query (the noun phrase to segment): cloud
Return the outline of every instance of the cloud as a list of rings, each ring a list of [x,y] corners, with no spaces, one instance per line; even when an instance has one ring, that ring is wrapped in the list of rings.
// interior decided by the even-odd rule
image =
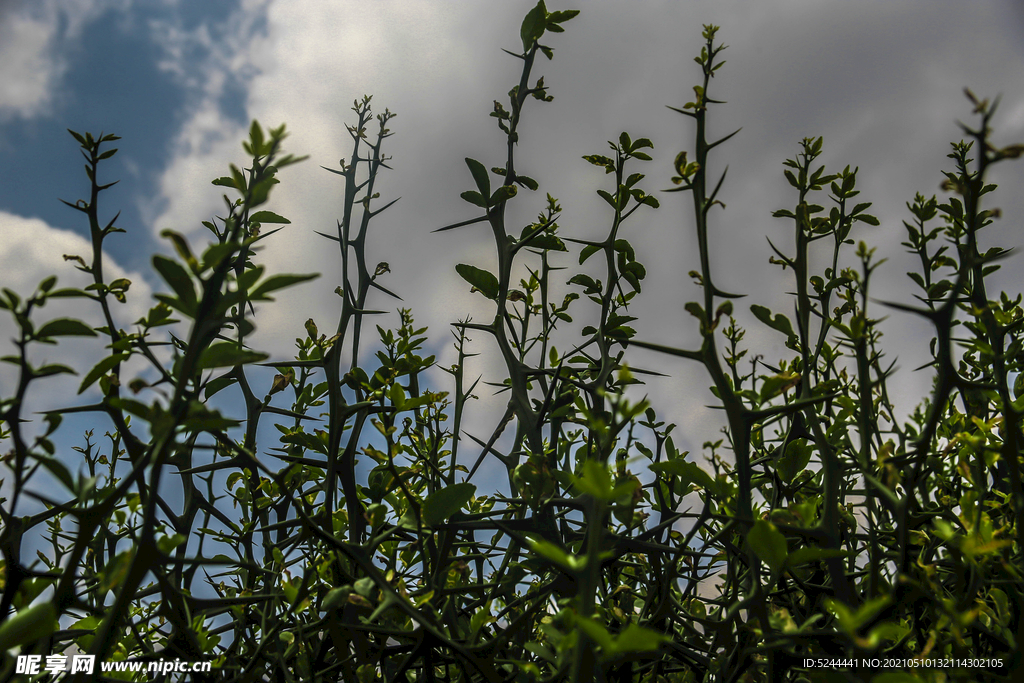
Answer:
[[[5,248],[0,251],[0,271],[3,275],[3,287],[17,293],[23,301],[35,292],[40,282],[51,275],[58,276],[56,288],[83,288],[92,283],[92,276],[77,270],[73,261],[65,261],[63,255],[79,255],[91,262],[92,247],[90,242],[76,233],[51,226],[37,218],[19,216],[0,211],[0,236]],[[34,364],[61,363],[79,371],[79,378],[63,375],[41,380],[30,390],[31,410],[48,409],[69,404],[69,397],[75,396],[81,377],[105,353],[101,339],[71,337],[61,339],[59,345],[31,344],[29,357]],[[108,256],[104,255],[104,274],[107,281],[125,277],[131,281],[126,304],[111,302],[116,324],[130,330],[134,321],[145,315],[150,305],[150,289],[141,275],[126,271]],[[51,300],[33,312],[31,319],[36,326],[49,320],[65,317],[80,319],[94,326],[105,325],[99,306],[80,298],[69,299],[60,298]],[[4,355],[17,352],[12,342],[20,335],[10,311],[0,311],[0,349]],[[15,366],[0,363],[0,385],[5,387],[5,398],[18,384]]]
[[[0,64],[4,65],[0,79],[0,123],[16,118],[28,119],[48,113],[58,96],[62,78],[67,69],[69,57],[78,46],[78,40],[86,26],[109,9],[128,10],[132,0],[81,0],[71,3],[60,0],[36,0],[32,2],[19,2],[0,4]]]
[[[740,304],[760,303],[789,311],[790,273],[769,266],[766,236],[788,250],[791,226],[769,214],[796,201],[780,170],[803,136],[824,135],[827,167],[860,166],[859,184],[884,226],[854,236],[878,245],[891,262],[877,273],[878,292],[908,292],[904,272],[913,265],[903,252],[905,205],[915,192],[936,193],[949,139],[962,136],[952,120],[970,116],[960,90],[967,84],[984,96],[1005,90],[1006,134],[1022,133],[1020,57],[1024,51],[1011,28],[1009,3],[989,3],[982,11],[952,3],[922,14],[921,5],[749,4],[647,2],[640,6],[594,2],[548,42],[556,49],[555,61],[538,60],[534,78],[543,74],[556,100],[550,105],[529,101],[517,150],[519,170],[541,181],[541,193],[521,193],[508,212],[514,233],[541,209],[545,190],[562,200],[564,235],[591,238],[608,230],[608,211],[593,191],[609,180],[579,157],[604,152],[622,130],[654,140],[656,160],[643,168],[648,191],[667,187],[671,160],[680,149],[693,150],[689,121],[663,108],[686,102],[699,73],[691,59],[700,46],[701,23],[720,23],[728,62],[713,84],[726,104],[714,113],[712,136],[745,127],[714,159],[714,175],[730,166],[722,197],[729,208],[712,216],[713,265],[723,288],[752,295]],[[391,263],[385,284],[404,297],[402,305],[380,296],[373,307],[409,306],[430,330],[442,364],[451,364],[447,324],[468,314],[486,321],[494,312],[453,272],[456,262],[493,268],[493,245],[481,225],[437,235],[430,230],[476,215],[457,195],[472,185],[463,157],[479,158],[488,167],[504,164],[505,146],[488,113],[518,79],[519,62],[498,49],[517,50],[519,21],[532,3],[317,2],[244,3],[235,14],[188,39],[173,30],[163,31],[172,70],[191,80],[193,93],[173,155],[162,176],[155,230],[171,226],[200,238],[199,222],[222,209],[221,189],[207,184],[242,158],[238,144],[250,119],[289,126],[288,151],[312,155],[310,162],[285,170],[271,207],[293,221],[258,256],[271,272],[321,272],[321,280],[286,293],[257,318],[264,347],[283,353],[311,315],[323,330],[338,313],[339,253],[313,231],[332,232],[341,211],[341,180],[319,169],[348,156],[352,100],[370,92],[376,109],[398,112],[384,153],[396,157],[379,183],[382,203],[401,195],[401,202],[373,221],[368,258]],[[640,338],[692,348],[697,342],[694,322],[682,308],[697,293],[686,273],[698,266],[691,207],[683,195],[666,195],[660,211],[639,213],[624,229],[651,275],[638,306]],[[664,399],[683,430],[699,432],[710,414],[699,405],[711,401],[707,379],[663,358],[641,357],[675,379],[650,383],[654,404]],[[894,353],[909,354],[927,329],[896,315],[887,329]],[[922,373],[900,383],[906,405],[928,387]],[[747,315],[749,343],[771,342],[772,334]],[[1008,214],[1023,209],[1018,195],[1001,199]],[[494,362],[483,366],[485,381],[502,379]],[[479,333],[475,349],[493,356],[489,341]],[[558,265],[575,266],[570,255]]]
[[[313,230],[331,231],[340,211],[338,182],[317,165],[336,166],[338,159],[349,154],[345,125],[354,99],[373,92],[378,108],[404,109],[395,126],[407,119],[406,138],[415,145],[409,130],[420,116],[435,122],[449,109],[453,116],[443,134],[455,135],[467,112],[448,106],[437,91],[437,73],[456,71],[464,91],[475,84],[471,75],[478,65],[457,32],[468,20],[449,9],[403,3],[380,3],[368,8],[351,4],[291,3],[281,4],[248,3],[222,23],[207,26],[187,39],[180,27],[165,23],[155,26],[155,37],[165,45],[166,69],[188,79],[191,87],[182,127],[173,145],[173,154],[163,173],[151,225],[155,232],[169,226],[203,240],[201,221],[224,211],[221,188],[210,186],[211,179],[225,174],[228,162],[243,164],[239,143],[253,117],[272,127],[286,121],[292,134],[287,143],[288,151],[312,156],[311,161],[283,173],[274,208],[294,222],[270,242],[261,257],[273,271],[324,272],[317,300],[288,328],[272,324],[260,326],[279,330],[287,342],[310,314],[326,317],[335,300],[332,291],[338,284],[337,252],[327,248]],[[223,98],[224,90],[241,81],[244,119],[232,119]],[[417,244],[442,216],[436,216],[428,223],[407,228]],[[450,166],[451,159],[437,160],[438,165]],[[405,267],[406,276],[418,269]],[[381,249],[379,261],[389,258]],[[457,102],[460,93],[449,94]]]
[[[54,29],[45,23],[26,16],[9,16],[0,27],[0,61],[5,64],[6,78],[0,81],[0,114],[27,118],[38,114],[48,102],[61,68],[49,55],[49,47],[53,39]]]

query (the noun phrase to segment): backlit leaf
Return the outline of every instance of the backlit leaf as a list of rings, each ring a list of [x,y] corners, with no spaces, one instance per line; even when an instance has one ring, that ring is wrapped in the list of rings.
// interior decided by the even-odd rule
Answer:
[[[538,4],[528,12],[521,25],[521,36],[524,51],[529,51],[535,41],[539,39],[544,33],[547,23],[548,16],[544,0],[539,0]]]
[[[58,626],[56,609],[52,602],[46,601],[23,609],[7,619],[0,628],[0,651],[5,652],[12,648],[39,640],[48,636],[54,632]]]
[[[747,541],[754,552],[769,568],[773,575],[777,574],[785,564],[788,552],[785,536],[771,523],[765,520],[757,520],[747,535]]]
[[[172,289],[183,306],[185,313],[194,314],[197,304],[197,297],[191,277],[188,272],[181,264],[174,260],[161,255],[154,255],[153,260],[154,267]]]
[[[261,210],[250,215],[249,219],[251,223],[268,223],[291,224],[290,220],[271,211]]]
[[[79,387],[78,394],[82,393],[102,376],[114,368],[119,363],[130,356],[126,353],[114,354],[103,359],[99,362],[87,373]]]
[[[463,278],[486,297],[493,300],[497,298],[499,287],[499,283],[496,277],[489,272],[467,264],[458,264],[455,269]]]
[[[423,502],[421,510],[423,522],[428,525],[433,525],[444,521],[460,510],[471,500],[476,490],[476,486],[470,483],[462,482],[440,489],[429,495]]]
[[[774,329],[790,336],[794,335],[793,329],[789,320],[784,314],[778,313],[773,318],[771,310],[765,307],[756,304],[751,306],[752,313],[763,323]]]
[[[265,300],[270,292],[286,288],[297,284],[315,279],[319,277],[319,273],[311,273],[307,274],[281,274],[269,276],[260,283],[251,294],[251,299],[256,300]]]
[[[201,355],[197,364],[197,369],[209,369],[219,367],[230,367],[264,361],[269,355],[241,348],[235,342],[217,342],[209,346]]]
[[[68,318],[59,318],[46,323],[36,331],[36,336],[42,338],[60,336],[97,336],[95,331],[87,324],[79,320]]]
[[[490,196],[490,185],[489,176],[485,167],[478,161],[467,157],[465,161],[471,172],[481,196]]]

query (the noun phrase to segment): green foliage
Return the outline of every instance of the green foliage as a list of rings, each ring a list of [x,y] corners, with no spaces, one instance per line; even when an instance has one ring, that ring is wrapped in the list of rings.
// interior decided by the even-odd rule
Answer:
[[[393,203],[375,206],[391,112],[373,115],[369,96],[353,104],[351,163],[329,170],[344,181],[343,218],[328,239],[340,248],[341,314],[327,333],[307,319],[292,359],[273,359],[249,346],[256,304],[314,275],[267,275],[256,260],[265,224],[288,225],[288,219],[266,208],[281,170],[301,160],[282,152],[285,130],[252,125],[244,148],[250,164],[212,182],[226,189],[225,216],[204,223],[214,237],[199,257],[182,234],[164,231],[175,254],[152,259],[166,289],[130,333],[114,326],[113,307],[125,301],[130,282],[103,279],[103,240],[120,230],[99,220],[97,169],[116,137],[72,134],[86,156],[91,199],[67,204],[88,217],[94,258],[65,257],[94,278],[86,289],[56,289],[52,276],[26,297],[4,288],[0,305],[18,324],[16,390],[0,399],[9,498],[2,501],[0,649],[45,654],[76,648],[105,659],[213,660],[213,680],[421,681],[994,681],[1021,666],[1018,641],[1024,610],[1024,496],[1021,479],[1024,355],[1021,296],[988,295],[986,283],[1006,249],[980,249],[978,236],[999,214],[981,204],[990,165],[1020,156],[1024,146],[993,147],[989,123],[996,107],[969,94],[981,122],[954,146],[943,199],[914,197],[905,246],[920,259],[918,306],[890,305],[931,320],[934,390],[906,421],[894,413],[870,283],[881,262],[852,231],[879,223],[856,198],[857,169],[825,172],[822,138],[806,138],[782,171],[797,194],[793,208],[775,211],[795,234],[795,251],[771,258],[795,279],[794,319],[754,304],[753,319],[784,335],[787,355],[774,361],[747,352],[736,297],[716,286],[710,225],[724,176],[708,184],[714,143],[705,138],[714,106],[709,82],[723,63],[715,26],[705,26],[694,100],[674,110],[695,121],[694,155],[676,154],[670,192],[691,193],[698,241],[700,300],[685,305],[700,327],[701,346],[687,350],[637,339],[630,309],[647,274],[626,228],[635,213],[659,208],[637,167],[652,160],[653,143],[623,132],[605,154],[582,157],[598,169],[608,229],[600,242],[560,235],[561,205],[549,194],[534,222],[510,232],[508,202],[528,203],[541,183],[517,172],[516,144],[527,98],[551,101],[542,78],[529,88],[536,53],[577,11],[549,12],[541,0],[522,23],[521,79],[492,113],[508,145],[494,189],[485,163],[465,159],[476,188],[461,195],[483,214],[440,231],[486,223],[494,239],[496,270],[458,263],[456,272],[493,304],[493,319],[454,323],[458,364],[439,369],[409,311],[365,344],[370,298],[396,296],[379,282],[391,269],[382,261],[370,272],[365,238],[374,218]],[[729,425],[723,439],[706,442],[704,462],[677,449],[669,425],[633,389],[649,371],[626,364],[631,345],[702,364]],[[24,429],[27,390],[42,378],[74,371],[62,365],[31,366],[29,349],[66,336],[103,336],[109,352],[84,375],[78,391],[99,393],[95,403],[51,408],[34,438]],[[464,375],[471,348],[497,354],[505,369],[506,412],[489,435],[476,437],[464,426],[478,383]],[[101,446],[87,431],[74,476],[52,441],[63,415],[82,411],[114,423]],[[88,298],[106,322],[96,329],[74,319],[34,320],[48,298]],[[488,492],[471,481],[486,461],[506,475],[511,496]],[[807,251],[819,239],[833,246],[829,267],[815,273]],[[806,666],[820,659],[852,661],[843,673]],[[869,658],[906,662],[903,671],[876,672]],[[435,370],[451,375],[447,391],[426,388]],[[261,366],[276,372],[263,398],[256,388]],[[49,544],[34,560],[23,549],[40,536]],[[575,330],[572,315],[586,305],[592,323]],[[560,270],[593,259],[591,274]],[[839,267],[850,244],[859,267]],[[276,444],[259,426],[269,421],[277,429]],[[968,658],[989,662],[980,669],[956,664]],[[129,380],[128,364],[146,369]]]

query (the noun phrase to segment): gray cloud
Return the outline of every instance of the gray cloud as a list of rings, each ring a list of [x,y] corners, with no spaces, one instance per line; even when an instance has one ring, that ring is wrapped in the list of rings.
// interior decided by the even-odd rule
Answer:
[[[543,75],[556,100],[543,106],[531,101],[523,122],[518,168],[541,181],[541,192],[518,197],[509,211],[515,222],[526,224],[541,209],[545,190],[562,199],[564,235],[582,237],[601,235],[609,219],[594,191],[607,179],[580,156],[603,152],[621,130],[653,139],[656,159],[643,168],[650,191],[667,187],[675,152],[692,147],[689,123],[662,106],[686,103],[699,72],[691,60],[701,46],[701,23],[720,23],[728,62],[714,82],[714,96],[729,101],[714,112],[713,136],[744,128],[713,160],[715,173],[730,167],[722,197],[728,206],[713,218],[713,263],[724,288],[751,294],[743,303],[763,303],[788,312],[789,275],[768,264],[767,235],[782,249],[791,243],[791,226],[769,214],[795,201],[779,166],[805,136],[824,135],[827,167],[860,166],[861,199],[872,202],[883,226],[856,233],[892,260],[877,274],[878,298],[907,299],[909,259],[903,252],[905,205],[916,192],[937,193],[949,140],[961,137],[953,119],[971,115],[961,92],[966,84],[983,96],[1005,93],[999,130],[1007,143],[1024,136],[1024,78],[1021,74],[1021,10],[1012,2],[651,3],[586,3],[581,15],[548,41],[556,50],[554,62],[540,60],[534,75]],[[337,315],[338,255],[314,230],[330,231],[341,213],[340,179],[321,170],[350,154],[345,125],[353,99],[373,93],[375,108],[398,112],[388,149],[394,168],[381,181],[382,202],[401,195],[402,201],[375,221],[370,258],[392,264],[385,285],[400,293],[431,333],[443,363],[451,363],[447,324],[466,315],[489,318],[489,307],[453,272],[455,263],[493,264],[491,240],[479,226],[434,236],[431,229],[476,215],[457,195],[472,184],[462,158],[478,158],[488,166],[503,165],[503,141],[488,113],[516,81],[520,64],[498,48],[517,49],[519,22],[531,3],[292,2],[244,2],[233,16],[189,34],[172,23],[150,27],[167,54],[165,66],[189,84],[191,94],[150,214],[154,232],[169,226],[203,240],[201,221],[222,210],[219,189],[208,184],[232,162],[240,164],[244,127],[232,107],[270,126],[288,122],[290,150],[313,158],[284,172],[273,208],[293,220],[259,255],[270,271],[323,273],[321,280],[286,293],[259,314],[260,345],[284,356],[310,315],[326,326]],[[698,266],[689,205],[683,195],[666,195],[661,210],[638,213],[625,230],[651,274],[636,307],[641,338],[683,346],[697,344],[697,330],[682,306],[698,292],[685,273]],[[674,379],[650,383],[652,399],[700,443],[707,435],[707,381],[697,368],[638,353],[635,362],[670,373]],[[891,352],[902,356],[901,401],[908,407],[930,384],[926,374],[911,375],[928,328],[897,313],[886,325]],[[1024,208],[1012,186],[1017,172],[1009,169],[997,175],[1008,187],[996,200],[1011,217]],[[771,334],[751,320],[748,341],[782,355]],[[1007,221],[992,232],[1012,247],[1022,241]],[[225,104],[225,83],[242,86],[241,99]],[[499,367],[480,361],[486,380],[499,380]],[[374,306],[397,305],[380,298]]]

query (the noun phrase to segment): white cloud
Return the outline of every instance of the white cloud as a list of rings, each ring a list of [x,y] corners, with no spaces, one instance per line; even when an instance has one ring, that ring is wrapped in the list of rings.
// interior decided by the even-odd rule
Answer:
[[[155,218],[151,218],[151,225],[156,233],[168,228],[184,233],[205,232],[201,225],[201,220],[209,220],[215,215],[226,215],[221,199],[222,189],[211,185],[212,179],[228,174],[227,161],[241,163],[239,142],[246,132],[246,127],[228,119],[212,100],[203,100],[189,112],[187,122],[172,145],[173,153],[159,180],[159,194],[156,201],[143,204],[143,213],[152,216],[161,208]]]
[[[227,163],[243,164],[240,143],[249,124],[229,119],[222,105],[226,83],[243,83],[245,113],[271,127],[285,121],[292,133],[286,144],[288,151],[312,156],[311,161],[282,173],[282,185],[277,189],[274,210],[294,220],[285,232],[269,240],[261,258],[272,272],[324,272],[312,303],[308,287],[279,297],[284,302],[303,305],[268,308],[261,318],[261,331],[275,330],[280,336],[270,342],[284,352],[307,316],[325,320],[335,315],[333,289],[339,284],[337,256],[313,230],[330,231],[340,213],[338,178],[318,169],[318,165],[336,166],[338,158],[349,155],[344,123],[350,118],[353,99],[372,92],[379,111],[386,107],[403,110],[394,127],[404,127],[407,140],[414,141],[416,118],[428,110],[430,122],[443,117],[446,110],[464,116],[437,96],[438,74],[455,71],[464,88],[473,87],[475,78],[465,78],[479,66],[457,32],[468,21],[451,10],[426,4],[380,3],[376,5],[248,2],[221,25],[207,26],[191,34],[168,22],[153,25],[155,38],[165,47],[165,68],[191,88],[184,123],[174,143],[172,157],[162,175],[151,226],[156,232],[169,226],[203,240],[206,235],[199,222],[224,211],[223,189],[209,184],[212,179],[227,173]],[[422,243],[428,223],[410,227],[415,244]],[[432,308],[448,309],[454,301],[434,300]],[[465,310],[469,288],[464,289],[460,310]],[[454,135],[455,117],[444,127]],[[406,266],[406,275],[417,270]]]
[[[130,5],[132,0],[77,0],[73,2],[58,0],[36,0],[29,2],[0,6],[0,81],[0,122],[13,118],[31,118],[48,112],[58,94],[62,77],[67,69],[69,55],[77,46],[77,42],[85,26],[109,9],[116,8],[124,12]]]
[[[914,191],[937,192],[948,139],[960,137],[952,119],[970,115],[959,91],[968,84],[981,94],[1024,92],[1018,68],[1021,50],[1008,27],[1006,3],[988,3],[982,13],[950,2],[924,15],[918,5],[777,3],[772,5],[650,2],[642,5],[590,4],[549,43],[556,49],[555,61],[537,60],[534,78],[544,74],[556,101],[545,106],[529,101],[518,149],[519,169],[542,182],[541,196],[523,192],[510,211],[510,231],[533,219],[547,190],[562,200],[564,234],[591,237],[607,229],[607,212],[592,192],[608,179],[579,159],[584,154],[607,152],[605,142],[624,130],[653,139],[657,161],[646,166],[650,191],[666,187],[672,157],[693,145],[689,122],[662,107],[685,103],[698,73],[691,57],[699,48],[701,23],[721,24],[728,63],[713,84],[728,103],[715,114],[712,136],[745,128],[714,160],[716,172],[731,166],[722,197],[730,208],[714,215],[713,260],[722,287],[754,293],[746,300],[789,310],[788,275],[768,266],[767,234],[784,249],[790,229],[769,213],[794,201],[780,169],[804,135],[824,135],[828,167],[860,166],[861,199],[873,202],[884,227],[859,233],[894,261],[877,273],[878,292],[905,291],[902,220]],[[202,233],[198,222],[221,210],[220,189],[208,183],[240,160],[244,123],[233,120],[223,102],[227,84],[242,85],[245,118],[289,126],[288,150],[313,159],[283,172],[272,208],[293,221],[259,256],[271,272],[322,272],[320,281],[280,295],[280,302],[257,317],[266,347],[285,353],[307,317],[314,316],[323,330],[336,315],[340,265],[335,246],[312,231],[331,232],[341,211],[341,180],[319,169],[347,156],[351,100],[371,92],[376,112],[386,107],[398,113],[387,148],[395,170],[381,178],[382,202],[401,195],[403,201],[375,220],[368,246],[370,261],[387,260],[393,271],[383,283],[399,293],[447,354],[447,323],[473,312],[479,321],[492,314],[453,272],[459,261],[484,266],[493,259],[490,237],[481,225],[433,236],[429,230],[475,215],[457,196],[472,185],[462,157],[479,158],[487,166],[502,165],[504,146],[488,112],[517,79],[519,63],[498,48],[517,49],[519,21],[532,3],[250,2],[223,23],[187,36],[170,29],[161,32],[169,54],[167,67],[192,84],[193,94],[173,157],[160,180],[162,211],[151,227]],[[681,195],[667,195],[660,211],[639,214],[626,228],[651,276],[641,301],[640,337],[681,346],[695,346],[693,321],[681,308],[692,290],[685,273],[698,265],[689,204]],[[679,409],[673,420],[694,428],[707,421],[707,411],[678,406],[711,400],[705,379],[681,372],[679,364],[662,358],[658,370],[687,379],[651,382],[651,396]],[[901,349],[922,335],[915,322],[897,321],[914,332],[889,336]],[[899,384],[913,395],[928,387],[924,374]],[[1020,131],[1020,100],[1010,98],[1009,123]],[[748,341],[771,335],[752,321]],[[484,334],[477,334],[477,351],[494,352]],[[485,366],[485,380],[500,380],[495,366]],[[986,36],[960,50],[964,35]],[[379,297],[374,307],[395,308],[396,302]]]
[[[0,114],[15,115],[27,118],[38,113],[48,102],[61,68],[49,55],[49,47],[55,32],[53,27],[27,16],[10,16],[0,27],[0,63],[4,64],[5,77],[0,80]]]
[[[23,217],[0,211],[0,239],[5,247],[0,252],[0,271],[3,275],[3,287],[12,290],[24,300],[34,292],[41,281],[51,275],[58,275],[57,288],[82,288],[92,283],[92,276],[77,270],[73,261],[65,261],[63,255],[79,255],[90,263],[92,251],[90,242],[74,232],[54,227],[37,218]],[[30,360],[35,363],[60,363],[70,366],[81,374],[88,371],[104,352],[101,339],[62,338],[57,346],[34,344],[30,346]],[[104,277],[109,282],[122,277],[131,281],[126,304],[112,303],[112,312],[118,325],[130,330],[134,321],[145,315],[150,305],[150,289],[141,275],[125,271],[108,255],[104,255]],[[80,319],[94,326],[105,325],[99,306],[82,298],[52,298],[42,307],[33,312],[31,320],[37,326],[46,321],[63,317]],[[49,409],[67,403],[68,397],[74,396],[81,378],[63,375],[39,381],[32,392],[33,404]],[[12,341],[19,333],[10,311],[0,311],[0,349],[3,355],[15,352]],[[14,366],[0,363],[0,385],[5,386],[5,396],[18,384]]]

